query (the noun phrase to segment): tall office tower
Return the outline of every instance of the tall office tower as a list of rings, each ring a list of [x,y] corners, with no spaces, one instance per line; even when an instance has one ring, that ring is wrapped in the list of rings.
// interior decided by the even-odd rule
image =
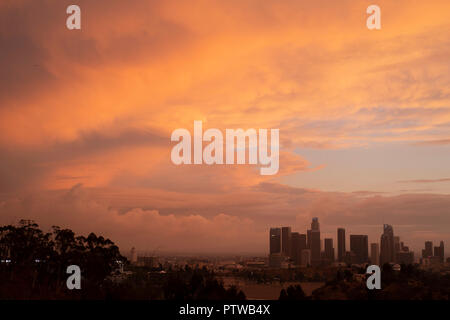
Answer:
[[[385,224],[383,226],[383,234],[381,235],[380,248],[380,264],[383,265],[386,263],[390,263],[395,261],[394,234],[393,228],[391,225]]]
[[[311,230],[307,230],[307,248],[310,249],[311,249]]]
[[[337,247],[338,253],[338,261],[340,262],[344,262],[345,254],[346,254],[345,237],[345,229],[343,228],[339,228],[337,229],[337,233],[338,249]]]
[[[281,251],[284,256],[286,256],[290,257],[291,253],[291,227],[282,227],[281,230]]]
[[[295,264],[296,265],[301,265],[301,252],[302,250],[307,248],[306,245],[306,235],[304,234],[299,234],[298,232],[295,232],[291,233],[291,257]]]
[[[425,244],[425,250],[423,252],[423,258],[433,257],[433,245],[432,241],[426,241]]]
[[[311,239],[310,244],[311,248],[311,265],[316,266],[320,265],[320,260],[321,262],[320,255],[321,248],[320,237],[319,222],[317,218],[314,218],[312,224],[311,222],[311,227],[315,228],[311,230]]]
[[[321,259],[321,248],[320,231],[316,230],[311,230],[311,265],[315,266],[320,265]]]
[[[400,242],[400,237],[398,236],[394,236],[394,248],[395,252],[396,252],[400,251],[401,247]]]
[[[297,232],[292,232],[291,235],[291,252],[290,256],[296,266],[301,264],[301,258],[300,239],[300,234]]]
[[[329,238],[327,238],[324,240],[324,244],[325,258],[327,261],[328,262],[334,262],[334,254],[333,239]]]
[[[308,234],[307,243],[308,247],[311,251],[311,265],[316,266],[320,264],[321,260],[321,250],[320,229],[318,220],[315,216],[312,220],[311,225],[311,230],[307,230],[307,236]]]
[[[377,243],[372,243],[371,246],[371,264],[374,265],[379,265],[380,263],[380,257],[379,244]]]
[[[311,230],[315,230],[320,231],[320,226],[318,220],[317,216],[316,218],[315,216],[312,220],[311,225]]]
[[[281,228],[271,228],[270,231],[270,254],[281,253]]]
[[[300,241],[299,239],[300,256],[300,260],[302,259],[301,256],[302,249],[303,250],[308,249],[307,244],[307,235],[305,234],[301,234],[299,235]],[[303,263],[301,260],[300,262],[301,266]]]
[[[436,246],[434,248],[434,252],[433,256],[435,257],[439,257],[440,259],[440,247]]]
[[[368,236],[366,235],[350,235],[350,251],[354,253],[355,255],[355,263],[361,264],[367,262],[368,260]]]
[[[401,246],[400,237],[398,236],[394,236],[394,261],[397,262],[397,253],[401,251]]]
[[[436,257],[440,263],[443,263],[444,261],[444,244],[442,240],[440,243],[440,246],[435,246],[434,249],[434,257]]]
[[[306,234],[300,234],[300,246],[301,250],[306,249],[307,249],[307,238]]]

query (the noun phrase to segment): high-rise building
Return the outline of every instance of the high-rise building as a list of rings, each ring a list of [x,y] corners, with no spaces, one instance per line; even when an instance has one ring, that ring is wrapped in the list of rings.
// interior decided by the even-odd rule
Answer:
[[[315,230],[319,231],[320,229],[320,225],[317,217],[315,217],[312,219],[311,226],[311,230]]]
[[[281,228],[270,228],[270,254],[281,253]]]
[[[428,258],[433,256],[433,245],[432,241],[426,241],[425,244],[425,248],[422,252],[422,257],[424,258]]]
[[[281,251],[284,256],[289,257],[291,256],[291,227],[282,227],[281,230]]]
[[[295,232],[291,233],[291,258],[294,262],[295,265],[301,265],[301,252],[302,250],[307,248],[306,245],[306,235],[304,234],[299,234],[298,232]]]
[[[311,251],[311,265],[315,266],[320,265],[321,259],[321,248],[320,231],[318,218],[314,217],[312,220],[311,226],[311,230],[308,230],[310,236],[309,243]]]
[[[311,230],[311,264],[314,266],[320,265],[321,259],[321,248],[320,231],[316,230]]]
[[[440,263],[443,263],[444,261],[444,243],[445,242],[441,241],[439,246],[435,246],[434,249],[434,256],[436,260]]]
[[[359,264],[360,264],[364,263],[368,261],[368,236],[366,235],[350,235],[350,251],[354,253],[355,255],[355,262]]]
[[[340,262],[344,262],[346,251],[345,240],[346,242],[345,235],[345,229],[343,228],[339,228],[337,229],[337,233],[338,249],[337,247],[338,253],[338,261]]]
[[[325,258],[328,263],[334,262],[335,254],[334,255],[333,239],[329,238],[327,238],[324,240],[324,244]]]
[[[307,247],[307,239],[306,234],[300,234],[300,246],[301,250],[308,248]]]
[[[301,260],[300,235],[298,232],[292,232],[291,235],[291,252],[290,256],[295,265],[299,265],[301,264]]]
[[[391,225],[385,224],[383,226],[383,234],[381,235],[380,250],[380,264],[383,265],[386,263],[390,263],[395,261],[394,235],[393,227]]]
[[[311,249],[311,231],[309,228],[307,231],[307,248],[310,249]]]
[[[394,236],[394,248],[395,252],[401,251],[401,246],[400,237],[398,236]]]
[[[321,249],[320,236],[320,231],[316,230],[311,230],[311,263],[314,267],[320,264],[320,253]]]
[[[400,237],[398,236],[394,236],[394,261],[398,263],[397,258],[397,252],[398,254],[401,250],[401,246]]]
[[[434,249],[434,255],[432,256],[440,258],[440,248],[439,246],[435,246]]]
[[[377,243],[371,243],[371,264],[374,265],[379,265],[380,263],[380,255],[379,244]]]

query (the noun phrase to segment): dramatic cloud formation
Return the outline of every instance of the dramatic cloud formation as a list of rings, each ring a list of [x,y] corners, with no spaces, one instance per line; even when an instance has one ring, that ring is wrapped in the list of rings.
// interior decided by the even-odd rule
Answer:
[[[369,234],[371,241],[378,241],[382,222],[390,223],[417,248],[427,239],[448,239],[449,150],[450,108],[450,2],[446,0],[419,1],[415,0],[377,1],[382,10],[382,31],[368,31],[365,24],[367,1],[346,0],[296,1],[219,0],[207,1],[77,0],[82,10],[82,30],[70,31],[65,27],[67,0],[2,0],[0,4],[0,223],[9,223],[15,219],[30,217],[45,225],[60,224],[82,231],[105,232],[126,248],[133,245],[148,249],[163,245],[168,250],[265,252],[269,225],[291,224],[303,232],[313,215],[319,217],[325,234],[332,235],[338,225]],[[277,176],[261,176],[256,166],[174,166],[170,160],[170,133],[177,128],[192,130],[193,120],[202,120],[205,128],[280,128],[280,170]],[[430,189],[400,189],[398,182],[427,183]]]
[[[185,193],[168,193],[142,191],[127,195],[131,190],[99,190],[87,189],[79,184],[67,191],[49,191],[10,199],[0,202],[0,215],[3,223],[11,223],[20,218],[38,220],[46,231],[53,225],[72,228],[78,233],[88,233],[94,230],[115,240],[125,252],[133,246],[149,251],[156,249],[167,252],[247,253],[264,254],[267,249],[268,224],[278,225],[285,224],[302,233],[306,232],[312,217],[319,216],[323,237],[336,238],[336,228],[344,226],[350,234],[369,234],[369,241],[378,243],[383,222],[388,221],[393,224],[396,232],[408,245],[417,251],[422,248],[424,239],[449,241],[450,216],[447,209],[450,205],[450,196],[424,194],[387,197],[377,196],[360,196],[338,193],[327,193],[299,189],[277,184],[263,183],[256,188],[246,189],[223,196],[207,195],[200,201]],[[129,201],[130,196],[139,207],[125,207],[121,200],[124,196]]]

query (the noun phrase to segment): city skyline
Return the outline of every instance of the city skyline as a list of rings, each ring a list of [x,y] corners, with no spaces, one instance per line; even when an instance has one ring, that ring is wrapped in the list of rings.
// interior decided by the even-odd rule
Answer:
[[[11,0],[0,3],[0,224],[11,224],[22,218],[38,221],[45,231],[53,225],[68,226],[81,235],[94,230],[114,240],[124,250],[132,249],[188,252],[237,253],[265,253],[269,225],[289,225],[293,230],[310,228],[312,217],[319,217],[321,238],[332,238],[336,247],[336,228],[344,225],[356,235],[368,235],[369,244],[379,237],[379,226],[385,223],[395,225],[397,235],[408,238],[408,246],[418,252],[426,240],[450,242],[450,139],[450,87],[449,58],[450,0],[413,1],[409,0],[380,0],[382,30],[367,30],[367,0],[353,0],[201,1],[194,8],[188,0],[164,0],[92,1],[80,0],[81,30],[67,30],[67,1]],[[201,121],[204,133],[209,129],[279,129],[279,169],[276,175],[261,176],[258,165],[175,165],[170,158],[175,144],[170,135],[180,127],[193,134],[194,121]]]
[[[305,233],[292,232],[290,227],[271,227],[269,233],[269,267],[281,267],[286,263],[296,266],[325,266],[333,263],[362,264],[368,263],[382,265],[389,263],[410,264],[420,262],[421,264],[444,263],[446,255],[444,241],[439,241],[439,246],[433,246],[433,241],[425,241],[423,249],[418,252],[411,250],[409,246],[405,245],[405,240],[395,235],[393,225],[383,224],[383,230],[377,242],[368,242],[368,235],[360,235],[349,233],[348,237],[345,236],[346,229],[342,227],[337,228],[337,247],[333,246],[333,238],[320,238],[320,225],[318,217],[312,217],[311,229],[307,229]],[[348,238],[349,250],[345,249]]]

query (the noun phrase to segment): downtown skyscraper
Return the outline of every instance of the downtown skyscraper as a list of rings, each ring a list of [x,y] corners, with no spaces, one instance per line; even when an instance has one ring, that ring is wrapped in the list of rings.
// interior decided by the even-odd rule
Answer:
[[[353,252],[355,256],[354,261],[355,263],[360,264],[367,262],[368,262],[368,236],[366,235],[350,235],[350,248],[351,252]]]
[[[312,218],[311,226],[311,230],[308,230],[308,235],[309,237],[308,242],[310,247],[311,253],[311,264],[315,266],[319,265],[321,262],[321,250],[320,229],[320,225],[317,217]]]
[[[371,264],[375,265],[379,265],[380,263],[380,253],[379,244],[377,243],[371,243],[371,256],[370,261],[371,259]]]
[[[290,256],[291,256],[291,227],[282,227],[281,230],[281,251],[283,255],[287,257]]]
[[[345,229],[343,228],[338,228],[337,231],[337,239],[338,245],[337,252],[338,260],[339,262],[343,262],[345,258],[346,251],[346,247],[345,242],[346,242],[345,233]]]
[[[386,263],[396,262],[395,261],[395,252],[394,233],[393,228],[391,225],[385,224],[383,226],[383,234],[381,235],[380,250],[380,264],[382,265]]]
[[[281,228],[270,228],[270,238],[269,242],[270,246],[270,254],[282,253],[281,252]]]

